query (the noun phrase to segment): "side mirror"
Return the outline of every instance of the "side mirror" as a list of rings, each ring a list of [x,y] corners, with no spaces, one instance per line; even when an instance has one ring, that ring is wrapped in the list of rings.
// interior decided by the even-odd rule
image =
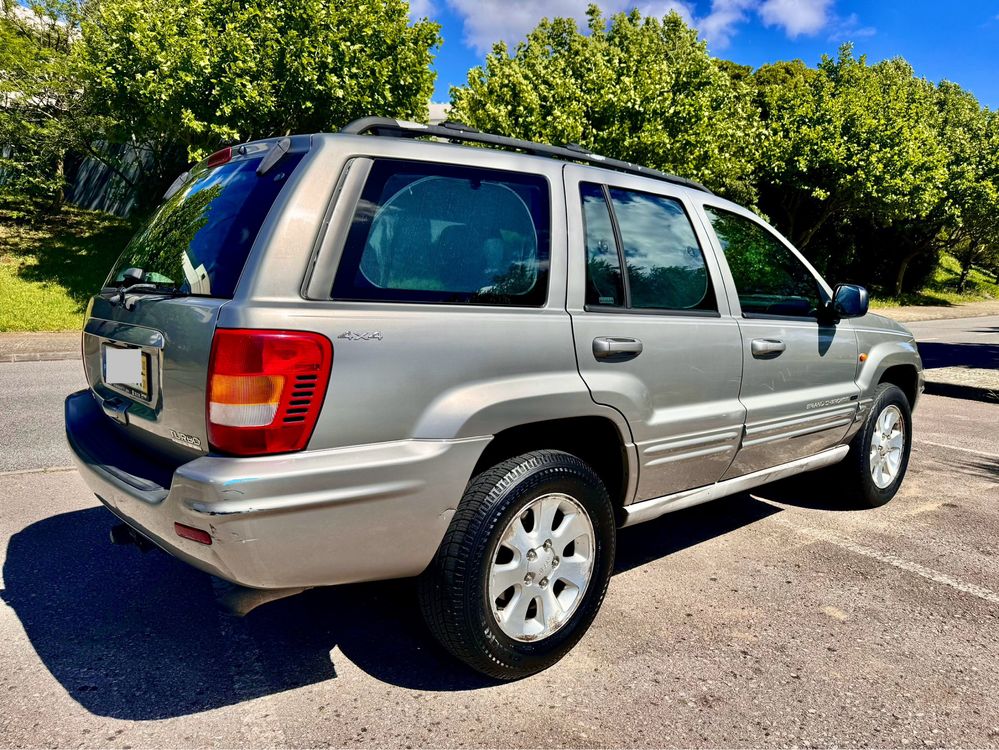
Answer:
[[[869,302],[867,289],[861,286],[850,284],[840,284],[835,289],[832,305],[832,310],[835,316],[840,319],[861,317],[867,314]]]

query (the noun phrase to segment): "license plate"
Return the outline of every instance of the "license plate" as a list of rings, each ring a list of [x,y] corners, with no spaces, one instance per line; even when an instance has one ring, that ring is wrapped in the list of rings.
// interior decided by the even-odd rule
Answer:
[[[102,348],[104,382],[111,387],[142,399],[148,401],[150,396],[150,355],[135,348],[128,348],[105,344]]]

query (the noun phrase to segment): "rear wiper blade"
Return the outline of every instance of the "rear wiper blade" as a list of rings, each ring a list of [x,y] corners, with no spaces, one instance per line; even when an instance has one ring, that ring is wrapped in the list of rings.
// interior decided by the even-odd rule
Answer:
[[[140,283],[125,287],[121,287],[118,294],[147,293],[162,294],[172,296],[190,296],[190,292],[174,287],[169,287],[153,283]]]
[[[179,289],[175,287],[167,287],[154,283],[137,283],[129,286],[124,286],[118,287],[109,299],[112,305],[124,304],[126,299],[126,295],[134,293],[139,294],[159,294],[174,297],[183,297],[190,296],[190,292]]]

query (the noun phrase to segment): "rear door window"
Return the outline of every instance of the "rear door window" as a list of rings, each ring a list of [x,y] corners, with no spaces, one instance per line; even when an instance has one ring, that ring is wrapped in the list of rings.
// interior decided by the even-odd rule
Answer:
[[[584,218],[587,255],[587,305],[666,311],[716,311],[717,307],[705,259],[688,216],[679,201],[663,196],[582,182],[580,187]],[[626,269],[623,285],[620,268]]]
[[[125,271],[131,268],[141,269],[141,283],[197,295],[231,298],[254,241],[265,218],[291,173],[302,159],[304,153],[289,153],[263,175],[257,175],[256,170],[263,157],[234,160],[216,167],[196,169],[181,189],[166,201],[129,243],[108,280],[107,286],[117,286],[124,278]]]
[[[543,306],[547,296],[550,222],[549,184],[543,177],[495,170],[396,160],[375,160],[354,215],[332,290],[334,299],[345,300]]]

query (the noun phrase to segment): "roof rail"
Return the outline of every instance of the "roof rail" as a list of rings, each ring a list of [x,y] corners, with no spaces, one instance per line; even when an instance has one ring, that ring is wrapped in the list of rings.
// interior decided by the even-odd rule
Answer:
[[[482,132],[461,123],[448,121],[436,126],[382,117],[365,117],[353,121],[341,129],[341,133],[358,135],[368,133],[379,136],[405,137],[414,138],[433,136],[456,142],[480,143],[542,156],[585,163],[617,171],[661,180],[710,193],[708,189],[698,182],[653,169],[592,153],[577,144],[568,144],[563,147],[549,145]]]

